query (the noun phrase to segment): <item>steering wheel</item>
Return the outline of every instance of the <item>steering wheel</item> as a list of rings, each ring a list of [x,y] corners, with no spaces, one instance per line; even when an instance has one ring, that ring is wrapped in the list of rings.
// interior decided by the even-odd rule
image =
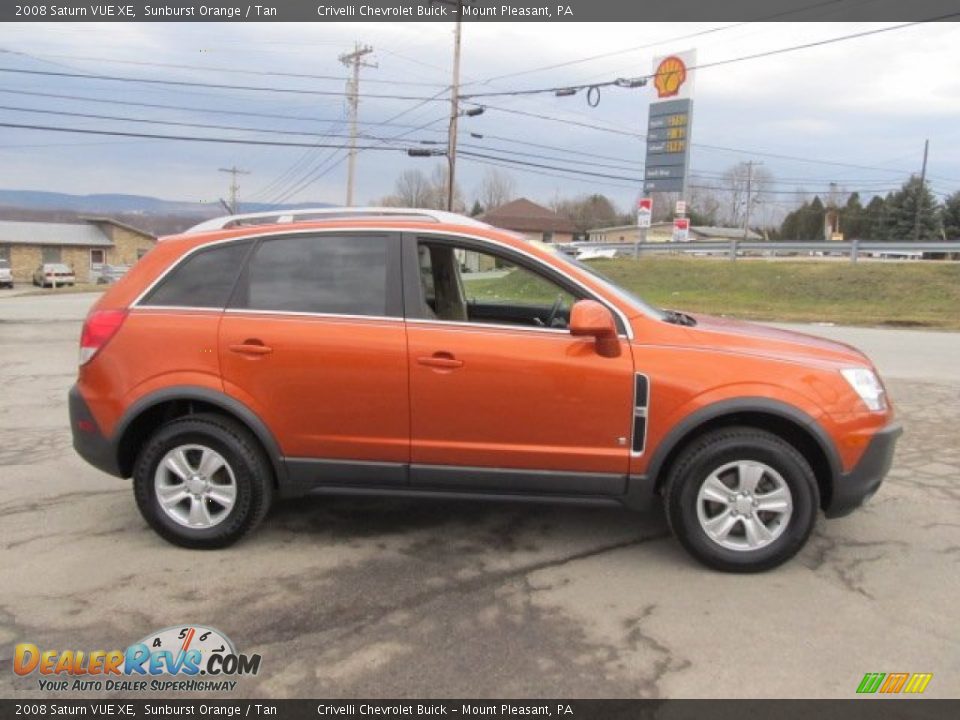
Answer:
[[[563,304],[563,295],[558,295],[549,312],[545,325],[546,327],[551,328]]]

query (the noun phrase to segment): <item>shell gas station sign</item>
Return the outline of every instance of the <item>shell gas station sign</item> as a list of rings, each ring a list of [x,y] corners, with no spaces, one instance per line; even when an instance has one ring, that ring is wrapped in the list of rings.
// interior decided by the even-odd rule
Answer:
[[[693,69],[696,62],[696,50],[690,50],[654,58],[653,67],[653,86],[656,96],[650,104],[648,123],[644,186],[644,192],[684,192],[689,166],[689,155],[692,114]]]

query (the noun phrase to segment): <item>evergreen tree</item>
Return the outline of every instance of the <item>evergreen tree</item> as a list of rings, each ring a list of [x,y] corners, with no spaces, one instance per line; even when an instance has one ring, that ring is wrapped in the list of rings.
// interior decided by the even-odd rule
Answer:
[[[802,221],[801,230],[803,234],[803,239],[810,240],[822,240],[824,237],[824,226],[826,210],[824,205],[819,196],[815,196],[807,208],[803,216]]]
[[[777,235],[781,239],[785,240],[804,241],[819,240],[823,239],[823,230],[826,209],[819,197],[814,197],[813,201],[804,203],[801,207],[787,214]]]
[[[947,240],[960,240],[960,191],[956,191],[945,200],[942,213],[942,222],[945,236]]]
[[[889,196],[886,202],[888,239],[894,241],[908,241],[914,239],[915,223],[918,205],[920,209],[919,218],[919,240],[937,240],[940,236],[940,219],[935,199],[926,182],[921,187],[919,178],[913,176],[896,192]]]
[[[860,200],[859,193],[855,192],[849,196],[846,204],[840,211],[840,230],[844,235],[845,239],[849,240],[856,239],[863,239],[865,231],[865,210]]]
[[[863,239],[874,241],[883,241],[887,239],[885,223],[886,217],[886,205],[884,199],[875,195],[866,206],[863,217]]]
[[[470,213],[470,217],[477,217],[482,214],[483,214],[484,210],[482,206],[479,201],[480,200],[475,200]]]

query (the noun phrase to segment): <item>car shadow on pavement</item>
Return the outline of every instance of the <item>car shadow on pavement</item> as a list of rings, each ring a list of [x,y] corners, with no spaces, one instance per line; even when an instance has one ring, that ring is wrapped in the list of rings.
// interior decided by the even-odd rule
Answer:
[[[483,501],[359,497],[315,496],[277,502],[260,532],[290,535],[293,542],[296,535],[309,534],[326,536],[335,541],[365,541],[404,537],[411,539],[414,547],[418,538],[432,545],[458,546],[461,553],[470,544],[475,550],[493,548],[509,552],[519,550],[534,552],[556,545],[566,550],[591,547],[667,534],[665,518],[659,506],[643,514],[619,508]]]

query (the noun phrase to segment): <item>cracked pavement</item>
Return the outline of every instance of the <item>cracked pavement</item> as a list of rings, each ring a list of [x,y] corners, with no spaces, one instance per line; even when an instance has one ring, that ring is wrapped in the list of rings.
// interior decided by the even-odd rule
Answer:
[[[761,575],[735,577],[697,566],[670,537],[659,511],[644,517],[620,510],[486,503],[330,498],[281,503],[254,535],[227,551],[195,552],[169,546],[148,529],[136,510],[129,484],[90,468],[71,451],[65,396],[74,376],[80,320],[93,299],[90,295],[0,299],[0,669],[0,697],[38,697],[36,677],[18,678],[10,671],[14,644],[27,641],[48,649],[120,649],[155,629],[187,623],[207,624],[225,632],[241,651],[264,656],[260,676],[239,680],[236,697],[851,697],[865,671],[934,672],[926,696],[960,696],[960,626],[956,621],[956,598],[960,597],[960,377],[940,369],[960,360],[960,334],[807,327],[864,348],[881,367],[905,428],[893,470],[872,503],[845,519],[820,520],[808,546],[788,565]]]

